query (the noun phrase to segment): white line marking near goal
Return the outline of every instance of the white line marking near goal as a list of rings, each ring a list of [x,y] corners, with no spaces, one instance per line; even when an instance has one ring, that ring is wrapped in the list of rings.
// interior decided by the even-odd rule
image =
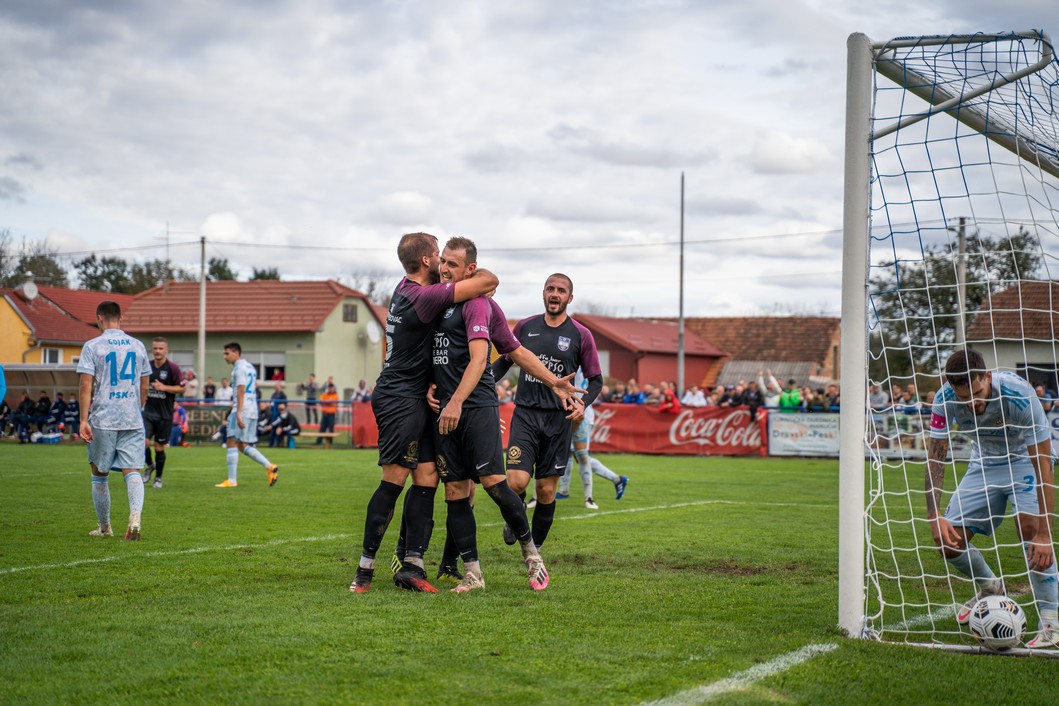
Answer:
[[[956,611],[956,605],[943,606],[933,611],[927,613],[912,617],[888,627],[883,630],[903,631],[935,622],[948,619],[954,615]],[[1029,594],[1029,590],[1014,592],[1007,594],[1013,598],[1018,598]]]
[[[831,652],[839,646],[835,643],[809,645],[753,667],[716,682],[678,693],[656,701],[646,702],[641,706],[690,706],[730,692],[742,690],[765,678],[775,675],[816,657]]]
[[[309,543],[353,538],[360,535],[352,533],[339,533],[321,536],[270,540],[262,543],[201,547],[179,550],[146,552],[142,554],[124,554],[65,562],[5,568],[0,568],[0,576],[37,570],[71,568],[79,566],[111,562],[132,558],[150,558],[176,556],[217,551],[227,551],[249,549],[259,549],[295,543]],[[684,508],[694,506],[717,505],[758,505],[781,506],[804,506],[796,503],[766,503],[720,500],[704,500],[681,503],[595,512],[565,517],[556,517],[555,521],[566,521],[590,519],[607,515],[615,515]],[[477,524],[479,528],[501,527],[504,523],[495,522]]]

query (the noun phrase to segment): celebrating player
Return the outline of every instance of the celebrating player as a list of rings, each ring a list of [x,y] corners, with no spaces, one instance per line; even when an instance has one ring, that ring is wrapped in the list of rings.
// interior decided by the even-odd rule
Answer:
[[[582,406],[568,378],[556,375],[530,351],[520,345],[507,327],[507,320],[499,306],[490,298],[480,297],[450,307],[439,322],[434,337],[433,364],[436,387],[434,394],[441,408],[438,424],[437,472],[445,487],[445,497],[448,508],[447,529],[464,561],[465,573],[462,581],[453,591],[459,593],[484,588],[476,541],[476,527],[470,496],[474,481],[478,481],[496,505],[521,546],[531,588],[538,591],[546,589],[550,579],[533,539],[523,502],[508,485],[505,474],[495,380],[488,365],[490,342],[559,397],[558,410],[570,405],[573,415],[580,415]],[[452,238],[447,243],[441,262],[441,279],[458,281],[475,271],[477,251],[473,242],[465,238]]]
[[[120,329],[121,311],[117,303],[105,300],[96,307],[96,319],[101,335],[84,344],[78,364],[80,407],[86,411],[79,428],[80,437],[88,443],[88,452],[92,473],[92,493],[99,526],[89,536],[112,536],[108,479],[110,470],[120,470],[126,483],[130,512],[125,540],[139,540],[144,493],[143,478],[139,472],[145,439],[142,410],[146,398],[150,369],[146,350],[142,343]]]
[[[507,457],[508,483],[523,499],[530,479],[536,477],[536,502],[532,525],[533,540],[538,548],[542,545],[553,523],[558,480],[566,470],[570,450],[571,421],[562,405],[538,378],[523,369],[519,375],[516,405],[511,424]],[[556,273],[547,278],[543,291],[545,312],[519,321],[513,329],[513,335],[551,371],[561,377],[581,370],[589,383],[583,401],[586,408],[592,404],[602,387],[602,375],[594,338],[586,328],[569,317],[566,310],[573,298],[573,282],[566,274]],[[513,364],[510,356],[504,355],[492,364],[493,377],[502,379]],[[503,536],[509,545],[516,539],[507,525]],[[589,487],[586,503],[590,507],[594,505]],[[572,418],[575,424],[583,419],[579,412]]]
[[[363,594],[370,589],[375,567],[375,558],[393,514],[397,500],[409,475],[414,478],[405,505],[408,550],[405,565],[393,577],[397,585],[415,591],[436,592],[426,579],[422,558],[429,540],[438,478],[434,463],[435,453],[430,411],[425,398],[431,373],[431,342],[436,318],[449,306],[491,292],[500,282],[494,275],[482,268],[464,281],[440,283],[438,242],[435,236],[425,233],[413,233],[402,236],[398,248],[398,257],[407,274],[395,289],[387,315],[385,360],[371,402],[379,432],[379,464],[382,468],[382,478],[367,507],[362,553],[350,591]]]
[[[233,365],[232,382],[235,392],[235,399],[227,420],[227,462],[228,478],[214,487],[231,488],[237,487],[237,471],[240,451],[266,469],[269,486],[273,486],[278,479],[279,467],[273,464],[256,449],[258,428],[257,369],[241,356],[241,345],[235,342],[224,345],[224,358],[226,362]]]
[[[162,477],[166,460],[165,448],[170,438],[173,421],[173,411],[175,398],[184,394],[185,388],[179,367],[167,358],[169,350],[167,340],[163,337],[155,337],[152,342],[152,357],[149,386],[143,415],[145,434],[145,454],[144,483],[150,482],[152,470],[155,476],[154,488],[162,488]],[[153,462],[150,447],[152,439],[155,445],[155,459]]]
[[[929,449],[926,470],[926,504],[933,538],[946,560],[959,572],[975,581],[977,593],[958,610],[956,618],[961,625],[967,623],[974,606],[985,595],[1004,593],[1003,582],[997,578],[978,549],[969,543],[975,534],[990,535],[1000,523],[1009,501],[1015,514],[1017,530],[1024,547],[1031,586],[1040,611],[1039,634],[1026,645],[1032,649],[1059,645],[1059,621],[1057,617],[1057,576],[1050,524],[1053,507],[1053,474],[1049,425],[1033,386],[1012,372],[989,372],[980,353],[969,348],[952,353],[945,366],[945,382],[935,397],[931,416]],[[950,424],[973,439],[971,460],[943,516],[939,514],[939,502],[944,482],[944,466],[949,450],[948,430]]]

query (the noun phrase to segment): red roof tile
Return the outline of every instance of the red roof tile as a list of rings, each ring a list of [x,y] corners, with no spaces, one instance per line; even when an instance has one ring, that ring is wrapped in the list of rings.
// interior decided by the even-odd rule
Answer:
[[[678,325],[675,321],[631,318],[617,318],[577,313],[573,317],[592,332],[604,335],[634,352],[676,353],[678,349]],[[685,354],[720,357],[728,355],[725,351],[697,335],[686,326],[685,331]]]
[[[701,317],[685,319],[686,328],[729,352],[733,360],[809,361],[820,363],[826,360],[838,335],[841,320],[836,317]]]
[[[31,329],[31,337],[40,343],[49,343],[72,344],[83,343],[99,335],[98,329],[71,316],[49,299],[39,295],[31,300],[26,298],[21,291],[10,289],[0,289],[0,295],[11,304]]]
[[[326,318],[343,299],[349,297],[361,298],[370,307],[370,302],[363,293],[332,281],[293,282],[274,280],[261,280],[252,282],[214,281],[207,283],[206,329],[212,331],[253,332],[310,332],[318,330]],[[174,334],[198,331],[199,283],[172,282],[137,294],[122,323],[129,332],[151,332],[163,330]]]
[[[1022,281],[1016,285],[990,295],[979,312],[975,314],[967,331],[967,340],[974,341],[1036,339],[1050,341],[1055,339],[1059,330],[1059,281]]]
[[[123,312],[127,311],[134,298],[133,295],[115,293],[68,289],[46,286],[38,286],[40,294],[55,303],[69,315],[91,326],[95,327],[96,317],[95,312],[98,305],[104,301],[113,301],[119,304]]]

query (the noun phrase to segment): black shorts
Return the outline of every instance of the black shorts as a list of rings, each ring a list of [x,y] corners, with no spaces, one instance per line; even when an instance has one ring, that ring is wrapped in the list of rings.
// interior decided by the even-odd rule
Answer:
[[[572,431],[571,422],[565,418],[567,413],[562,410],[548,410],[516,405],[511,423],[507,455],[507,469],[525,472],[536,478],[558,476],[564,473],[567,465]]]
[[[143,419],[144,423],[145,438],[154,441],[159,444],[165,444],[169,443],[173,423],[171,418],[167,419],[145,415]]]
[[[498,407],[477,407],[473,408],[463,408],[459,422],[455,430],[447,435],[441,436],[434,424],[435,441],[437,449],[436,466],[441,481],[446,483],[467,480],[475,480],[484,475],[505,475],[504,459]]]
[[[432,429],[434,416],[427,403],[425,398],[394,397],[376,393],[370,401],[378,428],[379,444],[379,465],[396,464],[415,471],[419,463],[433,462],[435,455]]]

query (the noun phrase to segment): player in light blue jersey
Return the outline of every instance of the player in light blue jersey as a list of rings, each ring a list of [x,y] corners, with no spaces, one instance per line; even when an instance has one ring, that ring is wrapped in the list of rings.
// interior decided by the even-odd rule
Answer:
[[[139,540],[144,493],[143,480],[139,470],[143,467],[145,436],[141,409],[145,403],[150,372],[149,357],[143,344],[120,329],[121,311],[117,302],[105,301],[99,304],[96,311],[97,325],[102,334],[84,344],[77,368],[79,375],[79,406],[86,411],[79,426],[80,437],[87,443],[92,475],[92,493],[99,526],[89,536],[113,536],[110,520],[110,497],[108,479],[110,470],[121,470],[126,484],[130,513],[126,540]]]
[[[925,486],[928,519],[935,542],[945,559],[959,572],[975,581],[976,595],[957,610],[957,623],[966,624],[975,605],[984,596],[1004,593],[1004,583],[996,577],[979,550],[969,543],[975,534],[991,535],[1011,504],[1018,532],[1023,545],[1032,589],[1040,616],[1038,635],[1026,645],[1032,649],[1059,646],[1059,589],[1050,524],[1054,492],[1050,428],[1041,404],[1031,384],[1011,372],[989,372],[980,353],[967,349],[954,352],[945,365],[945,383],[936,395],[932,409]],[[944,481],[944,469],[948,454],[950,429],[972,437],[971,460],[943,515],[938,512]]]
[[[265,468],[270,488],[278,479],[279,467],[268,460],[254,446],[257,441],[258,402],[257,389],[257,370],[253,365],[241,357],[241,345],[235,342],[224,345],[224,358],[226,362],[233,365],[231,383],[235,391],[232,408],[227,420],[227,461],[228,479],[214,486],[224,488],[237,488],[237,473],[239,453],[243,453]]]

